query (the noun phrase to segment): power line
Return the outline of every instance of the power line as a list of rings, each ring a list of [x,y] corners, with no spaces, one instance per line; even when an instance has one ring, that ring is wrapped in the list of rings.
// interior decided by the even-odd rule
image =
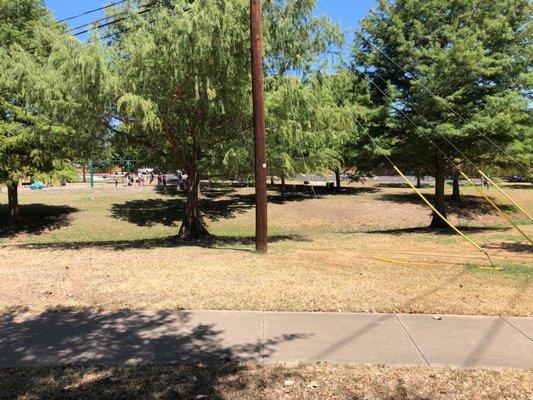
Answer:
[[[112,23],[119,22],[125,20],[127,17],[116,18],[129,13],[130,13],[130,10],[125,10],[112,15],[107,16],[78,26],[70,29],[66,32],[74,32],[82,28],[94,26],[98,29],[108,26],[112,25]],[[147,8],[146,10],[140,11],[135,14],[140,15],[145,13],[151,10],[153,5],[155,5],[154,0],[139,6],[140,9]],[[92,29],[88,29],[74,34],[74,36],[78,36],[88,32]],[[100,22],[107,21],[114,18],[115,19],[104,24],[100,24]]]
[[[99,37],[99,40],[103,40],[107,39],[116,35],[119,35],[141,27],[145,25],[143,24],[138,24],[134,26],[124,29],[120,31],[111,33],[101,37]],[[182,10],[183,13],[187,12],[192,9],[190,8],[192,7],[187,7]],[[153,19],[151,20],[145,21],[149,24],[152,24],[157,20]],[[151,10],[149,9],[150,10],[145,10],[138,13],[136,14],[138,15],[146,13],[147,12]]]
[[[56,22],[60,23],[79,18],[79,17],[94,13],[99,11],[104,10],[113,6],[122,4],[129,0],[121,0],[116,2],[115,2],[102,7],[87,11],[80,14],[65,18],[58,21]]]
[[[80,25],[72,28],[69,28],[66,32],[70,33],[75,32],[79,29],[96,25],[100,28],[111,25],[111,23],[108,23],[99,25],[100,22],[107,21],[125,14],[129,14],[130,10],[125,10],[112,15],[106,16]],[[59,23],[67,21],[105,9],[117,5],[119,5],[126,2],[128,0],[122,0],[124,1],[119,1],[100,8],[88,11],[81,14],[70,17],[57,21]],[[139,8],[151,7],[158,3],[157,2],[152,0],[144,5],[139,6]],[[86,33],[90,32],[91,29],[87,29],[81,32],[73,33],[73,36],[79,36]],[[13,36],[13,38],[24,36],[30,33],[30,31],[25,31]],[[117,19],[113,22],[118,22],[127,18],[123,17],[123,18]],[[137,14],[141,14],[149,10],[145,10]]]
[[[99,40],[104,40],[112,37],[116,35],[120,35],[120,34],[128,32],[134,29],[137,29],[143,26],[145,24],[139,24],[132,27],[124,29],[120,31],[111,33],[101,37],[99,37]],[[149,24],[155,22],[155,18],[146,22]]]
[[[139,24],[132,27],[127,28],[117,32],[113,32],[109,34],[99,37],[100,40],[104,40],[113,36],[121,34],[143,26],[143,24]],[[117,18],[104,24],[98,25],[95,29],[100,29],[106,27],[112,26],[119,22],[123,21],[128,19],[127,15],[126,17]],[[111,18],[121,15],[128,11],[125,11],[108,17],[93,21],[93,22],[83,25],[77,28],[88,26],[92,25],[97,22]],[[91,31],[91,29],[87,29],[76,33],[72,36],[79,36],[83,34],[87,33]],[[152,8],[148,8],[145,10],[140,11],[133,15],[141,15],[146,13],[152,10]],[[150,7],[157,3],[152,0],[152,1],[141,6],[142,7]],[[183,9],[183,13],[189,11],[191,7]],[[156,21],[153,19],[146,22],[150,24]],[[33,47],[27,51],[30,52],[36,49],[36,47]]]
[[[81,25],[71,28],[68,29],[67,32],[74,32],[82,28],[84,28],[93,25],[98,24],[101,22],[109,20],[109,19],[117,17],[121,15],[127,14],[130,11],[122,11],[122,12],[109,16],[104,17]]]
[[[111,26],[119,22],[126,20],[129,17],[127,16],[119,18],[118,18],[112,21],[99,25],[94,28],[99,29],[109,26]],[[93,29],[87,29],[73,34],[73,36],[78,36],[82,35],[91,31]],[[136,13],[135,15],[141,15],[150,11],[151,11],[151,9],[147,9]],[[88,25],[92,25],[94,23],[92,23]]]

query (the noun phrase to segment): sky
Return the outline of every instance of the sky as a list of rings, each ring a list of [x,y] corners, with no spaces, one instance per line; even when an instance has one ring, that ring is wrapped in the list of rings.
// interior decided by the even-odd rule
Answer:
[[[353,36],[351,33],[358,22],[368,11],[370,8],[376,4],[376,0],[317,0],[318,5],[315,13],[318,15],[327,15],[334,21],[339,23],[344,31],[348,32],[347,38],[349,42]],[[104,6],[110,2],[109,0],[45,0],[46,4],[58,20],[62,19]],[[70,27],[75,27],[90,22],[103,16],[102,12],[95,13],[69,21]]]

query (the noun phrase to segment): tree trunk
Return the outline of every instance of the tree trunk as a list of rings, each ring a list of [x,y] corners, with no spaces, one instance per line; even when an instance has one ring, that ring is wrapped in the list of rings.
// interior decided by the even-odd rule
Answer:
[[[434,207],[445,217],[447,216],[446,212],[445,193],[445,177],[444,160],[442,155],[439,153],[436,157],[435,174],[435,194]],[[432,220],[430,227],[439,228],[448,227],[447,223],[439,216],[434,212]]]
[[[336,185],[336,191],[338,194],[341,190],[341,176],[340,171],[338,168],[333,172],[335,173]]]
[[[460,191],[459,178],[456,176],[454,176],[453,179],[453,187],[452,198],[457,201],[461,200],[460,199]]]
[[[285,176],[283,173],[281,176],[281,198],[284,199],[285,199],[286,187]]]
[[[86,166],[84,163],[82,166],[82,182],[85,183],[86,183]]]
[[[199,193],[200,177],[198,172],[196,166],[191,166],[185,170],[188,175],[185,188],[187,196],[187,200],[185,213],[179,233],[179,238],[187,240],[204,238],[210,236],[202,221],[199,211],[199,203],[198,205]]]
[[[421,177],[422,176],[418,175],[416,177],[416,188],[420,188],[422,187],[421,182]]]
[[[20,211],[18,199],[18,181],[7,185],[8,191],[8,220],[12,220],[20,218]]]

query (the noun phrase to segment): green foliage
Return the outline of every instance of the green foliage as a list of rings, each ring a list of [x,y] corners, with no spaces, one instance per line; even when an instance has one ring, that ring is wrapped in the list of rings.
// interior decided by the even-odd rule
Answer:
[[[378,107],[388,106],[389,112],[383,115],[382,131],[373,131],[375,137],[390,145],[392,159],[412,170],[434,171],[436,151],[425,137],[428,136],[451,157],[466,165],[465,158],[445,140],[443,135],[475,162],[483,166],[499,162],[510,166],[513,161],[505,156],[484,137],[517,156],[521,156],[524,163],[530,165],[532,135],[528,123],[528,101],[526,97],[531,79],[531,25],[527,23],[532,10],[526,0],[403,0],[393,1],[381,0],[377,9],[372,11],[362,22],[364,39],[359,37],[353,51],[354,73],[364,71],[372,81],[391,97],[391,101],[373,87],[373,102]],[[414,127],[408,119],[413,120],[419,127]],[[456,110],[463,119],[450,110]],[[452,170],[446,165],[448,173]]]
[[[102,50],[97,43],[86,46],[65,33],[64,27],[57,24],[40,0],[10,1],[3,0],[2,7],[4,11],[0,16],[0,62],[3,68],[0,72],[0,181],[12,186],[22,178],[41,173],[54,175],[55,169],[59,175],[64,171],[64,161],[76,157],[82,147],[87,147],[94,138],[105,131],[109,93],[108,88],[109,80],[106,75],[106,66]]]
[[[312,15],[316,5],[316,0],[299,0],[293,1],[277,0],[265,4],[265,43],[266,50],[265,61],[268,78],[266,83],[267,143],[269,174],[286,175],[307,172],[320,172],[327,168],[336,168],[342,164],[340,148],[346,137],[345,124],[346,118],[342,116],[343,105],[337,104],[316,77],[315,69],[327,68],[327,64],[319,62],[328,50],[343,43],[344,38],[338,26],[325,17]]]
[[[327,16],[317,16],[313,15],[316,5],[316,0],[272,0],[264,3],[263,9],[264,21],[265,63],[267,76],[278,76],[297,72],[305,74],[309,74],[316,68],[316,64],[323,55],[334,46],[341,46],[344,42],[344,37],[338,25],[331,22]]]
[[[0,63],[3,67],[0,71],[0,182],[13,186],[21,179],[38,171],[51,171],[54,167],[54,162],[62,150],[64,141],[70,133],[69,129],[51,118],[49,114],[42,112],[34,100],[34,93],[39,93],[43,87],[38,83],[46,82],[50,72],[45,66],[41,55],[48,52],[52,44],[57,38],[57,31],[51,27],[52,18],[38,0],[7,1],[3,0],[1,9],[5,11],[0,16]]]
[[[217,1],[192,3],[188,12],[183,11],[187,3],[183,1],[175,1],[172,8],[159,7],[149,14],[154,21],[142,20],[143,26],[118,39],[114,44],[112,67],[116,75],[120,77],[119,96],[117,100],[118,117],[123,123],[118,129],[130,138],[130,142],[142,147],[151,154],[146,158],[155,163],[168,165],[173,168],[201,170],[204,174],[209,171],[214,173],[217,164],[221,170],[225,152],[241,141],[250,113],[247,2],[243,0],[233,2]]]
[[[305,172],[320,172],[327,168],[333,169],[343,167],[342,152],[343,146],[355,132],[352,114],[354,110],[352,104],[340,102],[336,91],[341,89],[337,86],[342,79],[340,75],[324,76],[316,75],[309,79],[303,81],[295,77],[275,77],[269,82],[266,101],[267,107],[267,124],[272,127],[273,134],[269,131],[268,144],[270,172],[279,175],[288,175]],[[343,77],[350,78],[346,73]]]
[[[32,176],[33,180],[37,181],[48,182],[52,182],[55,184],[60,183],[63,181],[70,182],[74,182],[78,181],[78,172],[73,165],[67,162],[58,161],[54,161],[53,169],[49,173],[43,172],[37,172]]]

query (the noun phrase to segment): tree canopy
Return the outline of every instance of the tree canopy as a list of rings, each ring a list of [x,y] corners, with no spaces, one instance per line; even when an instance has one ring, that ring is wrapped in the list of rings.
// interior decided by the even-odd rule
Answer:
[[[116,40],[113,45],[112,69],[120,80],[117,96],[117,118],[122,121],[121,131],[133,137],[133,141],[156,156],[163,164],[186,172],[187,210],[179,235],[184,238],[197,238],[207,234],[198,209],[198,190],[202,175],[222,167],[225,154],[243,140],[244,133],[250,125],[250,80],[248,3],[244,0],[230,2],[218,0],[207,2],[195,2],[175,1],[172,7],[158,7],[151,12],[150,17],[131,22],[143,26]]]
[[[35,83],[39,82],[47,87],[52,80],[51,71],[47,68],[45,57],[50,51],[60,32],[54,27],[53,20],[47,9],[38,0],[3,0],[0,8],[4,11],[0,16],[0,63],[3,67],[0,71],[0,182],[7,184],[9,204],[8,218],[19,217],[17,190],[19,181],[38,172],[52,171],[61,162],[58,156],[62,151],[65,138],[70,134],[70,129],[51,118],[49,113],[42,112],[38,104],[34,102],[38,89],[34,88],[30,94],[30,79]]]
[[[502,0],[497,2],[488,0],[380,0],[378,8],[372,11],[362,22],[362,31],[356,33],[356,43],[353,50],[353,69],[355,74],[364,73],[372,81],[373,101],[376,107],[387,106],[380,132],[376,132],[376,138],[388,144],[391,158],[409,169],[430,171],[436,179],[436,208],[445,215],[444,179],[455,172],[449,160],[456,159],[461,166],[469,165],[467,158],[480,165],[485,166],[506,157],[499,148],[512,153],[526,143],[531,143],[531,131],[527,129],[528,106],[527,93],[531,77],[528,67],[531,63],[531,26],[528,22],[532,9],[526,0]],[[441,226],[445,223],[435,214],[432,225]],[[434,142],[449,157],[444,157],[426,138]],[[386,122],[392,118],[392,125]]]
[[[25,0],[19,1],[3,0],[3,12],[0,16],[0,61],[3,67],[0,73],[0,181],[8,185],[9,197],[9,217],[19,216],[17,189],[20,179],[36,176],[61,176],[68,168],[66,162],[75,158],[84,148],[95,145],[98,136],[105,132],[108,121],[109,80],[106,75],[107,68],[101,46],[96,42],[84,45],[67,33],[65,27],[56,22],[40,0]]]

